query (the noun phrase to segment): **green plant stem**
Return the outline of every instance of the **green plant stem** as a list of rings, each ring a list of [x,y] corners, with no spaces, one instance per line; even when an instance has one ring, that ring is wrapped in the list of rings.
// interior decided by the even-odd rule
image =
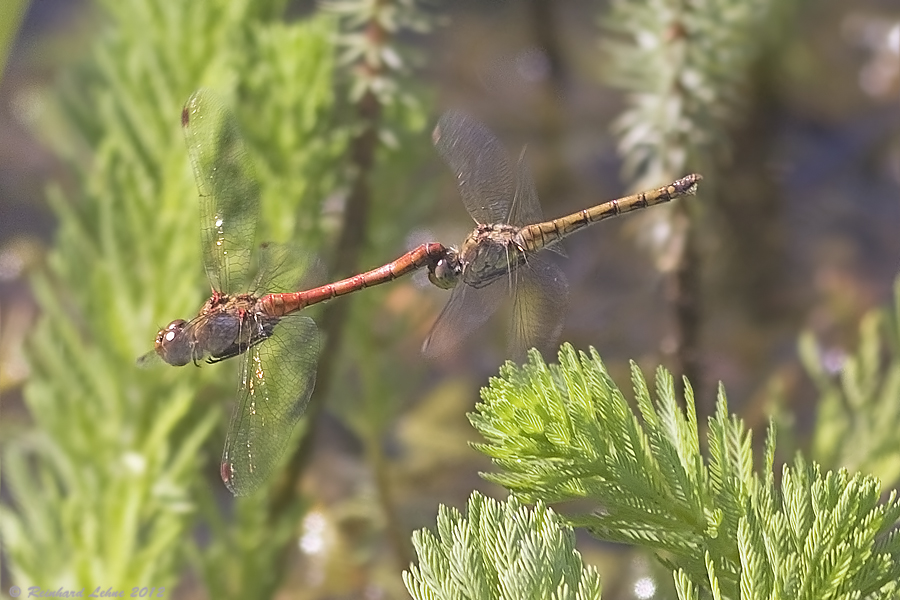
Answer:
[[[693,222],[684,203],[679,203],[674,209],[673,220],[685,223],[681,233],[684,237],[683,247],[674,270],[669,276],[669,282],[672,293],[670,299],[674,315],[676,344],[673,355],[678,364],[676,370],[690,381],[694,382],[697,389],[696,395],[700,400],[700,412],[704,415],[711,415],[715,408],[712,395],[706,394],[704,372],[700,359],[702,348],[700,319],[702,290],[700,276],[700,262]],[[680,392],[684,394],[683,379],[679,384],[681,388]]]

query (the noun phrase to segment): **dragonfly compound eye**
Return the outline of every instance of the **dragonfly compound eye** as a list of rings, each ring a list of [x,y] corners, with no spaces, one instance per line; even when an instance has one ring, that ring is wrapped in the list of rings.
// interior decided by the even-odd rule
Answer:
[[[187,323],[185,320],[179,319],[171,322],[168,326],[158,332],[155,343],[155,349],[158,355],[167,363],[174,366],[182,366],[188,364],[193,359],[191,349],[191,345],[182,333]]]
[[[459,261],[445,258],[438,261],[434,267],[429,270],[428,277],[431,283],[442,289],[452,289],[457,284],[461,270]]]

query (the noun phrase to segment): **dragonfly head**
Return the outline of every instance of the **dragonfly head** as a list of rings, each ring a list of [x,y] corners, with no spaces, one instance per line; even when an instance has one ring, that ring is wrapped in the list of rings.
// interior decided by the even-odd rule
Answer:
[[[193,356],[192,345],[186,336],[182,335],[188,322],[182,319],[177,319],[168,324],[167,326],[159,331],[156,337],[154,347],[157,354],[167,363],[174,366],[184,366],[193,360]]]
[[[429,270],[428,277],[431,283],[442,289],[452,289],[457,284],[462,270],[458,255],[455,249],[449,249],[447,253],[435,263],[429,266]]]

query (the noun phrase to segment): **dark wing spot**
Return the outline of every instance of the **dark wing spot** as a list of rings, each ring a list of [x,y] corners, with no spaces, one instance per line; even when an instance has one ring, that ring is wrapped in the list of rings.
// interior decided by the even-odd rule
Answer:
[[[227,485],[229,484],[234,474],[232,462],[226,460],[220,464],[220,473],[222,481]]]

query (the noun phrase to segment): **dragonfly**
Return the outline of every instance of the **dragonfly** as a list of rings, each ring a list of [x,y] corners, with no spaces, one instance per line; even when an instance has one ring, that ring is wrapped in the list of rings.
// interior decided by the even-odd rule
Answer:
[[[258,254],[254,278],[253,251],[259,208],[259,192],[247,151],[233,115],[214,93],[204,89],[193,93],[182,111],[182,125],[199,193],[203,265],[213,293],[192,320],[176,319],[158,331],[153,349],[137,360],[141,366],[161,360],[173,366],[217,362],[240,356],[237,398],[230,421],[221,462],[221,479],[236,497],[253,493],[270,477],[289,444],[292,431],[304,412],[315,384],[319,345],[317,329],[312,319],[298,313],[305,307],[398,278],[424,267],[442,274],[443,285],[454,270],[453,254],[439,243],[425,243],[381,267],[323,286],[299,292],[285,291],[295,284],[296,259],[285,247],[263,244]]]
[[[696,192],[701,175],[690,174],[665,186],[609,201],[560,218],[544,221],[534,182],[523,149],[513,171],[508,154],[494,134],[483,124],[465,113],[453,110],[441,116],[432,136],[437,152],[455,175],[460,197],[477,226],[458,249],[451,249],[452,255],[429,274],[432,282],[453,291],[423,345],[426,356],[440,357],[454,350],[466,336],[484,324],[508,296],[514,297],[510,338],[510,355],[521,359],[528,348],[549,349],[557,342],[562,331],[568,299],[568,284],[561,269],[538,251],[545,249],[566,256],[559,242],[573,233],[605,219],[670,201]]]

